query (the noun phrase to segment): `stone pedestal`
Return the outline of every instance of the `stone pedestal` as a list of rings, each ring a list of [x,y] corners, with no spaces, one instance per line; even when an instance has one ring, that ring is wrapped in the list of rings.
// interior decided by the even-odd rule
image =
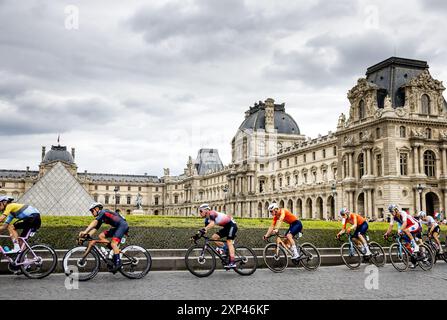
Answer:
[[[134,215],[144,215],[144,210],[140,209],[136,209],[132,211],[131,214]]]

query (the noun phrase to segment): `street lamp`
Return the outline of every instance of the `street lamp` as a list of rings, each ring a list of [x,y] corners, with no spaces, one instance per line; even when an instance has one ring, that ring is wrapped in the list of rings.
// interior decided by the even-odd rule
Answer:
[[[117,209],[117,193],[119,190],[118,186],[115,186],[114,190],[115,196],[115,211],[114,209],[115,213]]]
[[[229,186],[228,185],[224,185],[223,187],[222,185],[222,190],[224,193],[224,210],[223,210],[226,214],[226,206],[227,194],[229,190]]]
[[[335,220],[336,206],[336,197],[337,193],[336,188],[336,182],[334,181],[331,187],[331,189],[333,197],[334,204],[333,205],[333,217]]]
[[[420,202],[420,210],[418,211],[422,211],[422,192],[424,188],[422,188],[424,187],[420,184],[417,185],[417,190],[419,194]]]

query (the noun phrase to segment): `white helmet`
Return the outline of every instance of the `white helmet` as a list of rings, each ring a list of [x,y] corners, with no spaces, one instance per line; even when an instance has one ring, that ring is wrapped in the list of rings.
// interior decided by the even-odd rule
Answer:
[[[210,206],[208,205],[210,204],[205,203],[201,205],[200,205],[198,209],[199,211],[206,210],[211,210]]]
[[[0,202],[7,201],[11,200],[10,199],[10,197],[6,196],[0,196]]]
[[[279,208],[278,204],[275,202],[273,202],[273,203],[269,205],[268,210],[270,212],[274,210]]]
[[[427,215],[425,211],[420,211],[418,214],[419,217],[421,218],[425,218]]]
[[[344,207],[345,208],[342,208],[339,212],[340,217],[342,215],[348,215],[348,217],[350,213],[349,209]]]
[[[97,202],[94,203],[90,205],[92,206],[89,207],[89,211],[91,211],[95,208],[99,208],[101,210],[103,209],[103,205],[101,203]]]

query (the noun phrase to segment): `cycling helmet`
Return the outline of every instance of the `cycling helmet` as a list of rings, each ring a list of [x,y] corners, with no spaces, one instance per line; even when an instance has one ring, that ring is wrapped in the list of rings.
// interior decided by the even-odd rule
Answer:
[[[421,218],[425,218],[427,216],[426,212],[422,211],[420,211],[417,216]]]
[[[10,197],[6,196],[0,196],[0,202],[7,201],[9,201]]]
[[[339,212],[340,215],[345,215],[343,214],[349,215],[350,213],[349,209],[345,208],[342,208]]]
[[[92,206],[89,207],[89,211],[91,211],[96,208],[99,208],[101,210],[103,209],[103,205],[101,203],[97,202],[94,203],[90,205]]]
[[[392,213],[393,213],[395,209],[398,209],[398,206],[395,204],[390,204],[388,208],[389,212]]]
[[[270,212],[274,210],[279,208],[277,203],[273,202],[275,203],[271,203],[273,204],[269,205],[268,210]]]
[[[207,210],[211,210],[210,206],[208,205],[210,204],[205,203],[201,205],[200,205],[198,209],[200,211]]]

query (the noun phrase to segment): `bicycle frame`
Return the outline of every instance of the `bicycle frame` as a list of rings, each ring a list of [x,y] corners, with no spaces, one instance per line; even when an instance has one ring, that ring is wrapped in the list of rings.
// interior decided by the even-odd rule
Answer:
[[[33,231],[30,230],[25,237],[20,237],[18,238],[22,240],[21,252],[25,251],[26,248],[28,248],[30,252],[33,256],[33,258],[30,263],[28,259],[22,263],[18,263],[19,260],[21,256],[21,253],[17,254],[16,258],[12,259],[4,250],[0,245],[0,261],[4,256],[8,261],[8,262],[14,265],[15,266],[28,265],[34,262],[38,258],[34,251],[32,249],[27,240],[28,240],[33,232]],[[10,236],[4,235],[0,235],[0,238],[10,238]]]
[[[222,263],[225,263],[226,257],[225,257],[218,252],[214,247],[209,244],[211,242],[222,242],[222,239],[216,240],[210,238],[205,236],[200,237],[203,238],[205,241],[201,254],[202,255],[205,253],[207,248],[211,249],[212,252],[219,257]],[[197,240],[194,240],[194,243],[197,244]]]
[[[99,245],[95,243],[94,245],[90,247],[90,245],[88,246],[86,251],[81,259],[85,259],[91,251],[92,250],[94,250],[99,256],[103,261],[105,263],[109,266],[113,266],[113,262],[99,249]],[[120,250],[120,254],[123,254],[128,260],[129,258],[129,262],[122,262],[123,267],[125,265],[132,264],[132,259],[130,258],[124,253]],[[81,240],[86,241],[90,242],[89,243],[96,240],[90,237]]]
[[[269,238],[273,236],[277,236],[276,237],[275,241],[279,248],[280,245],[286,252],[289,256],[293,256],[293,253],[290,248],[288,248],[285,244],[283,240],[287,238],[286,235],[284,235],[277,233],[278,234],[271,235]],[[298,244],[298,240],[299,240],[295,235],[293,238],[296,242],[297,249],[302,247]],[[277,249],[277,255],[279,250],[280,249]]]

